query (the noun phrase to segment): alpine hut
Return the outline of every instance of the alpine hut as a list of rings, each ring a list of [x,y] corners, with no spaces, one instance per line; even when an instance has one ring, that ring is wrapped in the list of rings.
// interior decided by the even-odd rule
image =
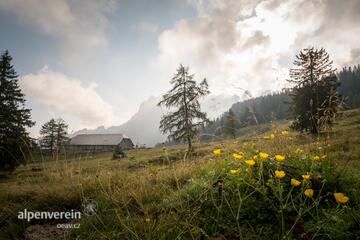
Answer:
[[[113,150],[116,146],[120,146],[123,150],[131,149],[135,146],[130,138],[123,134],[81,134],[77,135],[70,140],[69,147],[72,150],[76,152],[90,152],[94,153],[99,152],[108,152]]]

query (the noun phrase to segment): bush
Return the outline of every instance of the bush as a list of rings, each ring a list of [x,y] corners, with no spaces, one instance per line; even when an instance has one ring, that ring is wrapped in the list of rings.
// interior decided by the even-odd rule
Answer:
[[[117,145],[114,149],[113,151],[112,160],[119,159],[126,157],[126,154],[125,153],[119,145]]]

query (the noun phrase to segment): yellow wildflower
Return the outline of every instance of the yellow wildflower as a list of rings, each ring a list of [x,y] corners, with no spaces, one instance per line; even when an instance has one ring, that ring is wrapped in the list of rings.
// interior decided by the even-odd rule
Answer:
[[[295,151],[295,152],[297,155],[301,155],[303,152],[303,150],[299,148],[298,147]]]
[[[230,172],[230,174],[235,175],[237,174],[239,170],[237,169],[231,169]]]
[[[258,155],[254,155],[253,158],[255,161],[258,157]]]
[[[285,159],[285,155],[275,155],[275,160],[279,162],[283,161]]]
[[[314,190],[312,189],[306,189],[304,192],[305,196],[309,198],[312,198],[314,193]]]
[[[286,173],[283,171],[276,170],[275,173],[275,177],[279,179],[281,179],[285,177]]]
[[[301,182],[297,180],[292,178],[291,181],[291,185],[294,187],[298,187],[301,183]]]
[[[251,159],[250,160],[246,160],[245,163],[250,166],[253,166],[255,163],[255,161]]]
[[[303,179],[303,180],[307,181],[311,179],[311,176],[307,174],[308,175],[302,175]]]
[[[241,160],[243,157],[243,155],[234,153],[233,156],[236,160]]]
[[[320,159],[320,157],[318,156],[314,156],[313,155],[312,160],[317,161],[321,160]]]
[[[213,150],[214,155],[219,156],[221,155],[221,149],[217,149]]]
[[[285,130],[280,133],[283,135],[288,135],[289,132]]]
[[[271,134],[270,137],[272,139],[276,138],[275,137],[275,134]]]
[[[269,155],[267,153],[261,152],[260,151],[259,155],[261,159],[265,159],[269,157]]]
[[[350,197],[348,197],[342,193],[335,193],[333,194],[335,199],[338,204],[344,204],[348,202],[349,198]]]
[[[270,139],[270,137],[269,136],[265,136],[262,138],[266,139]]]

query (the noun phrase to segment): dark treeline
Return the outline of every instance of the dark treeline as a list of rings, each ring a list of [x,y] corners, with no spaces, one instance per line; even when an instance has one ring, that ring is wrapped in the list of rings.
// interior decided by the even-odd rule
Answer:
[[[289,102],[290,98],[286,92],[282,92],[280,93],[275,93],[251,99],[236,103],[232,105],[231,110],[237,118],[238,122],[237,126],[240,128],[252,125],[265,123],[269,122],[273,120],[279,120],[289,118],[291,114],[289,113],[288,108],[287,102]],[[226,111],[222,116],[218,118],[208,125],[202,130],[201,137],[204,140],[208,138],[211,139],[213,134],[218,136],[223,135],[223,128],[225,124],[228,113]]]
[[[285,90],[284,92],[275,93],[239,102],[232,105],[231,110],[237,118],[239,123],[237,128],[245,127],[251,125],[266,123],[276,120],[290,119],[291,115],[288,104],[291,100],[288,94]],[[360,65],[352,67],[344,68],[337,74],[340,85],[338,91],[340,94],[347,97],[345,106],[347,109],[358,108],[360,107]],[[208,139],[212,139],[211,135],[215,135],[219,136],[224,134],[223,130],[228,112],[226,112],[210,124],[209,124],[202,130],[201,135],[203,140]]]
[[[339,72],[338,77],[340,81],[340,85],[338,89],[339,93],[347,97],[346,104],[347,108],[359,108],[360,106],[360,65],[355,66],[347,68],[344,68]]]

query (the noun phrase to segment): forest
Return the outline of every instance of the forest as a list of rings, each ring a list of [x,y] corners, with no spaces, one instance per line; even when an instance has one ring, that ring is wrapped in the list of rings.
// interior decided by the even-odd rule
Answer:
[[[237,121],[236,128],[238,129],[244,127],[258,124],[267,123],[274,121],[287,119],[291,119],[291,113],[289,109],[289,104],[291,100],[289,94],[290,94],[289,90],[284,90],[281,92],[277,92],[262,96],[253,98],[233,104],[233,105],[230,109],[235,115]],[[356,65],[352,67],[344,67],[341,71],[337,72],[338,82],[338,90],[339,94],[346,96],[344,109],[354,109],[360,107],[360,65]],[[202,140],[212,139],[212,135],[221,136],[227,135],[223,131],[226,120],[229,113],[226,112],[202,129]]]

